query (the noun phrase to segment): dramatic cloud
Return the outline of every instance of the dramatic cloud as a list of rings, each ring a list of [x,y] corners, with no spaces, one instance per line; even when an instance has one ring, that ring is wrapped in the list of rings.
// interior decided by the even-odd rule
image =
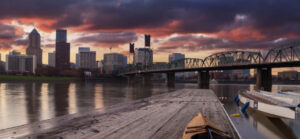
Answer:
[[[3,24],[0,23],[0,41],[8,41],[16,39],[18,37],[20,36],[16,34],[16,30],[15,27],[9,25]]]
[[[137,36],[136,33],[132,32],[115,32],[113,33],[99,33],[88,36],[82,37],[76,40],[76,42],[83,43],[94,43],[95,46],[102,47],[116,47],[120,45],[130,43],[128,42],[133,42],[137,40]]]
[[[0,22],[0,50],[6,51],[11,49],[12,47],[12,45],[21,46],[23,46],[23,43],[22,45],[19,39],[22,37],[20,36],[22,35],[18,34],[18,29],[16,27],[9,25],[5,24],[1,24]]]
[[[89,43],[99,47],[116,47],[137,40],[137,34],[150,33],[155,39],[160,38],[168,38],[174,34],[180,35],[158,44],[157,51],[170,51],[173,49],[181,48],[191,51],[195,51],[221,49],[247,49],[268,48],[275,45],[280,42],[284,42],[294,40],[300,38],[300,1],[296,0],[229,0],[225,1],[219,0],[64,0],[60,1],[48,0],[2,0],[0,6],[0,18],[2,23],[10,23],[11,20],[16,20],[20,24],[33,25],[45,32],[52,32],[58,28],[66,28],[76,33],[81,33],[84,35],[75,41],[75,43]],[[19,45],[25,44],[24,40],[19,38],[16,30],[4,24],[0,24],[0,40],[8,40],[0,46],[7,49],[11,44]],[[201,37],[193,35],[199,33],[214,37]],[[51,47],[51,45],[45,43],[45,47]],[[15,39],[15,42],[10,41]],[[86,33],[92,33],[91,35]]]
[[[97,0],[66,0],[60,1],[42,0],[27,0],[17,1],[5,0],[1,2],[0,11],[0,18],[39,18],[56,20],[51,26],[48,22],[39,21],[40,26],[51,28],[79,27],[83,27],[83,29],[91,31],[98,30],[138,29],[142,28],[147,30],[165,28],[171,28],[168,30],[162,30],[171,33],[218,32],[228,25],[234,23],[237,14],[247,15],[252,22],[254,28],[268,32],[277,29],[291,25],[294,26],[299,25],[300,16],[298,6],[300,2],[295,0],[271,0],[267,1],[255,0],[244,1],[236,0],[225,1],[209,0],[188,0],[184,1],[180,0]]]
[[[254,41],[250,40],[244,41],[238,41],[221,38],[208,37],[191,35],[183,35],[179,36],[173,37],[164,42],[163,42],[159,48],[155,51],[162,52],[169,52],[173,50],[180,49],[184,49],[192,52],[206,50],[216,50],[225,49],[222,51],[239,50],[254,50],[252,51],[262,50],[264,51],[270,48],[272,48],[280,45],[299,40],[300,38],[282,38],[275,40],[266,40]]]

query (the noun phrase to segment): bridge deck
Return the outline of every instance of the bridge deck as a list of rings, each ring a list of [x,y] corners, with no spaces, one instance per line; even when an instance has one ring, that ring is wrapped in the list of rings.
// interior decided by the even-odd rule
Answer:
[[[181,138],[185,127],[190,120],[199,112],[203,114],[222,129],[230,134],[234,138],[238,138],[237,134],[232,125],[221,103],[215,95],[213,91],[200,89],[184,89],[169,93],[158,95],[144,99],[126,103],[115,105],[105,109],[97,110],[82,114],[78,114],[68,115],[48,120],[4,130],[0,131],[0,138],[14,138],[18,137],[35,138],[45,137],[46,138],[127,138],[131,139],[136,138]]]

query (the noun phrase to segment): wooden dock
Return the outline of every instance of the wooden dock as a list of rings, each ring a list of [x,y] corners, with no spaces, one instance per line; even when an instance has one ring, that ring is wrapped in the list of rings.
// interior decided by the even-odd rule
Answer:
[[[169,139],[181,138],[186,125],[199,111],[208,119],[230,134],[234,138],[239,138],[238,134],[231,122],[222,105],[216,96],[213,91],[201,89],[184,89],[173,92],[154,96],[140,100],[119,104],[103,109],[82,113],[64,116],[31,124],[16,127],[3,130],[0,130],[0,138],[68,138],[72,139],[87,138],[93,138],[97,139],[102,138],[114,138],[137,139],[155,138],[162,139],[171,138]]]

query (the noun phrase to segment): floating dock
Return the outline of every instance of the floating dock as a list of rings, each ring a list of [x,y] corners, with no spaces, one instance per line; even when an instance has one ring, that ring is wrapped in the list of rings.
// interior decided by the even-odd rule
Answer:
[[[228,133],[233,138],[240,138],[235,128],[221,103],[212,90],[198,89],[183,89],[174,92],[157,95],[147,98],[126,103],[119,104],[109,107],[84,113],[72,114],[34,123],[7,129],[0,130],[0,138],[59,138],[63,139],[67,138],[74,139],[87,138],[91,139],[108,138],[122,138],[127,139],[144,138],[142,139],[151,138],[163,139],[171,138],[169,139],[181,138],[184,130],[189,121],[200,112],[208,119],[218,126],[224,131]]]

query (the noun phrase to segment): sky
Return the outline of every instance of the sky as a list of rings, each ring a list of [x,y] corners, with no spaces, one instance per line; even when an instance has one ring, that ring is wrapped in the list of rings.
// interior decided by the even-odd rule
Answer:
[[[259,51],[264,52],[270,48],[289,42],[300,40],[300,1],[296,0],[182,0],[58,0],[1,0],[0,9],[0,51],[3,61],[6,54],[13,49],[24,53],[27,46],[28,35],[34,27],[41,33],[41,46],[43,50],[43,64],[48,64],[48,53],[54,51],[55,47],[55,30],[59,28],[63,28],[68,30],[68,40],[71,44],[71,62],[75,62],[75,55],[78,51],[78,47],[91,47],[92,50],[97,51],[97,60],[102,60],[104,53],[113,52],[117,52],[128,55],[129,43],[134,42],[136,47],[144,47],[144,34],[151,34],[151,47],[154,51],[154,61],[159,62],[167,62],[169,53],[178,52],[183,53],[190,58],[203,58],[211,54],[222,51],[239,50]]]

